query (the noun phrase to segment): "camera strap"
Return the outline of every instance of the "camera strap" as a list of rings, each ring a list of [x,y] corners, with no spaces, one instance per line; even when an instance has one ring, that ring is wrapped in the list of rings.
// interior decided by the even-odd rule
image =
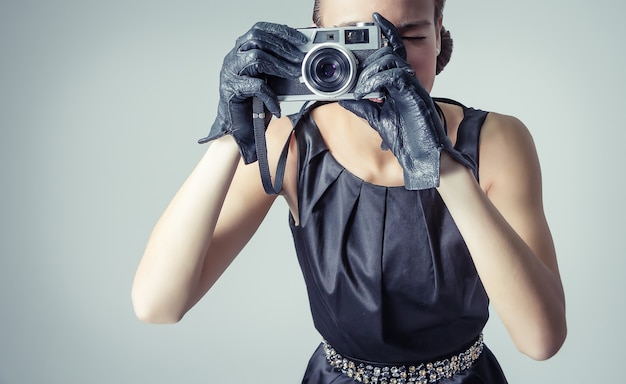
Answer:
[[[253,97],[253,120],[256,149],[262,184],[265,191],[268,195],[275,194],[279,194],[282,188],[286,166],[286,163],[291,135],[290,135],[281,152],[276,171],[274,183],[272,183],[268,160],[267,147],[265,135],[266,127],[265,110],[263,102],[257,97]]]
[[[265,134],[266,128],[265,110],[263,102],[258,97],[253,97],[253,120],[256,149],[262,184],[265,191],[268,195],[275,194],[279,194],[282,189],[286,167],[287,158],[292,135],[302,115],[311,107],[312,108],[329,102],[319,101],[312,103],[308,101],[303,104],[297,114],[291,116],[292,123],[294,127],[284,145],[279,157],[275,177],[274,183],[272,183],[268,159],[266,140]]]

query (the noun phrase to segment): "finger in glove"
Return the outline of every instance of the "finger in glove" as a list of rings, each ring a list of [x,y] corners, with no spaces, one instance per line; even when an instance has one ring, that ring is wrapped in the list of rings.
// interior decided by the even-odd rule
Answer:
[[[380,28],[383,35],[387,40],[388,44],[397,55],[404,59],[408,58],[407,57],[407,53],[400,33],[393,23],[392,23],[378,13],[373,13],[373,19],[376,25]]]

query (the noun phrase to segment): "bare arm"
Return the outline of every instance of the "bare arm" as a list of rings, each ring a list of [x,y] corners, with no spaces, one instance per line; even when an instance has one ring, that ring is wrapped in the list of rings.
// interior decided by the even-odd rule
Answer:
[[[442,157],[442,170],[440,192],[466,242],[485,288],[492,302],[518,349],[533,358],[540,360],[549,358],[559,350],[566,336],[565,301],[550,231],[543,212],[541,178],[540,170],[533,141],[524,124],[513,118],[501,115],[489,114],[481,135],[480,170],[480,186],[475,180],[469,170],[455,162],[444,153]]]
[[[150,237],[136,273],[132,290],[133,305],[137,316],[143,321],[155,323],[173,323],[179,321],[183,316],[211,287],[245,245],[257,229],[276,197],[266,195],[261,186],[258,164],[243,165],[238,148],[231,136],[225,136],[212,142],[199,163],[177,193],[156,224]],[[279,149],[291,127],[288,119],[282,119],[267,130],[268,152],[272,155]]]

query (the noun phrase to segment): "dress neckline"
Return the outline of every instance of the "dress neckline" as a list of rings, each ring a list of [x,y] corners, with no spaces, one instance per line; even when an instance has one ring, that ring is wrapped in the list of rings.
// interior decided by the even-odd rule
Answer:
[[[405,185],[386,185],[370,182],[356,175],[336,159],[331,152],[316,122],[309,113],[308,117],[310,121],[314,126],[316,132],[320,138],[327,156],[332,163],[341,170],[340,173],[347,175],[361,184],[370,188],[392,190],[406,190]],[[460,131],[465,123],[467,119],[466,107],[460,103],[451,99],[441,98],[433,98],[436,107],[443,117],[444,130],[447,135],[447,121],[443,112],[436,102],[438,101],[444,103],[460,106],[463,110],[463,117],[458,127],[457,132]],[[456,148],[459,142],[457,133],[457,140],[454,147]]]

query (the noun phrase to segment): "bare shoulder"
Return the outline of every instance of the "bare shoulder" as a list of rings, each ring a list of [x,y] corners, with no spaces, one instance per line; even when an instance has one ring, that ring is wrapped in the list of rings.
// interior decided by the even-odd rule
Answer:
[[[272,119],[267,129],[266,134],[268,145],[272,141],[278,140],[279,141],[285,141],[281,139],[288,137],[293,128],[291,120],[288,116],[281,117]]]
[[[488,194],[495,193],[500,189],[515,190],[526,193],[540,193],[541,185],[541,177],[539,163],[533,139],[526,125],[516,117],[492,112],[487,116],[481,132],[480,147],[480,175],[481,185]]]

